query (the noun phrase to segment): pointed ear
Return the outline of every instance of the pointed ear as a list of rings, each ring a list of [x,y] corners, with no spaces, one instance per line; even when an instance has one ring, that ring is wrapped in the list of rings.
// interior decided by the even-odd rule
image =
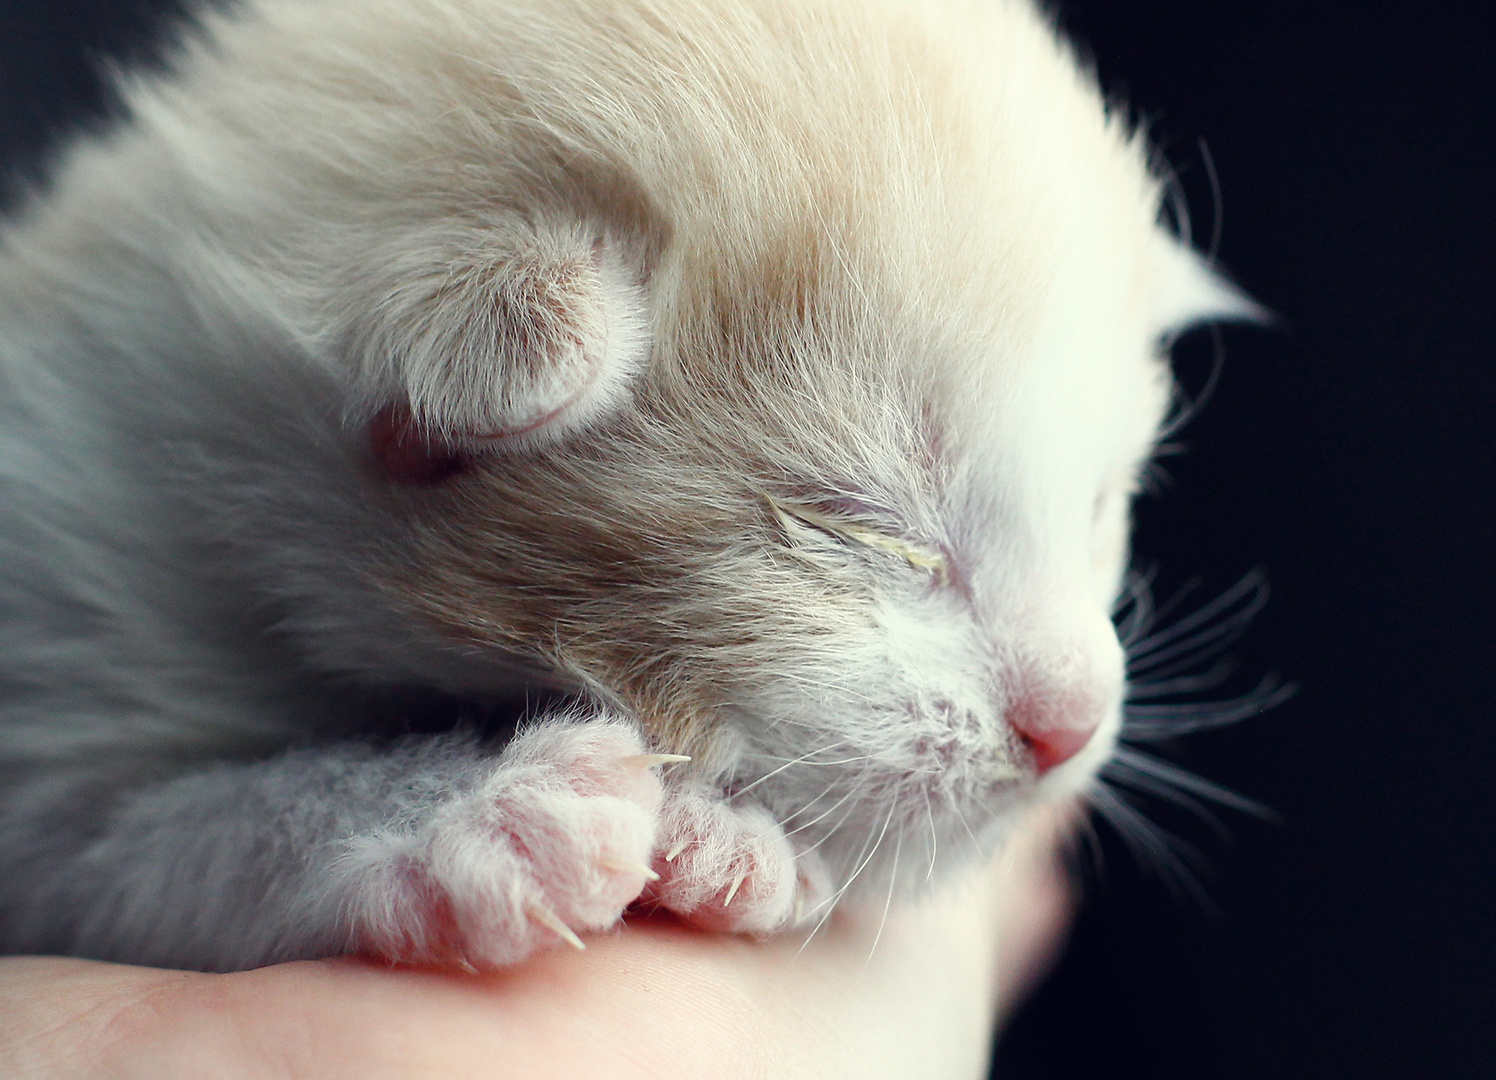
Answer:
[[[1168,337],[1176,336],[1192,326],[1207,322],[1230,321],[1270,324],[1274,316],[1226,278],[1200,254],[1169,237],[1160,237],[1153,303],[1153,325]]]
[[[374,270],[375,288],[365,299],[369,316],[351,343],[355,364],[354,410],[365,421],[399,411],[414,439],[465,451],[548,440],[583,427],[621,405],[647,357],[648,335],[644,295],[619,246],[577,227],[546,230],[447,225],[404,239],[403,249]]]

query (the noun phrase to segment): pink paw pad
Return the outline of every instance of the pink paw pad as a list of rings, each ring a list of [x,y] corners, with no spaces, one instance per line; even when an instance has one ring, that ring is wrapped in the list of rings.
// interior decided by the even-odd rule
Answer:
[[[352,923],[360,947],[394,960],[421,963],[450,963],[484,969],[515,963],[539,949],[566,942],[581,948],[580,933],[609,929],[655,875],[648,865],[655,845],[663,791],[653,764],[632,727],[603,720],[540,725],[516,736],[483,784],[443,805],[414,831],[362,838],[340,867],[345,879],[353,878]]]

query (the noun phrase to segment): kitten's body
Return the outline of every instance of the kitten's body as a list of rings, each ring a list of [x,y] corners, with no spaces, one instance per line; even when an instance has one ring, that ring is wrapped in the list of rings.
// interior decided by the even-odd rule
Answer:
[[[608,927],[640,892],[706,925],[767,932],[820,913],[844,885],[909,886],[993,843],[1025,804],[1078,791],[1110,750],[1122,695],[1121,654],[1106,617],[1125,561],[1127,501],[1169,397],[1159,343],[1178,325],[1234,306],[1156,225],[1158,190],[1139,141],[1104,114],[1094,90],[1027,5],[956,0],[565,0],[255,0],[234,16],[212,15],[171,78],[130,89],[131,123],[71,149],[51,185],[4,234],[0,278],[0,946],[220,969],[367,947],[398,958],[505,964],[565,931]],[[580,693],[587,704],[548,713],[505,749],[478,734],[414,735],[417,697],[498,702],[541,690]],[[637,753],[692,754],[662,782]]]

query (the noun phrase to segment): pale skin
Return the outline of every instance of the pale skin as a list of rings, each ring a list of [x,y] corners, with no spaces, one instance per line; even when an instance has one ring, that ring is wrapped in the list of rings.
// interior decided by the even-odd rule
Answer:
[[[1046,813],[1013,839],[995,862],[915,908],[835,919],[802,950],[803,937],[764,942],[698,933],[663,921],[639,920],[617,933],[589,938],[586,950],[556,949],[499,974],[479,976],[396,968],[354,958],[284,965],[231,975],[202,975],[52,958],[0,959],[0,1074],[18,1080],[202,1080],[372,1080],[612,1077],[618,1080],[713,1077],[776,1080],[886,1077],[972,1080],[984,1076],[994,1017],[1005,1015],[1050,964],[1072,912],[1071,893],[1055,858],[1057,817]]]

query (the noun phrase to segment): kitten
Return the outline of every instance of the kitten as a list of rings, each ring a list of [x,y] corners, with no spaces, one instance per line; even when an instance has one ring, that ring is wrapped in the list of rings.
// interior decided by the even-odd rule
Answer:
[[[1026,806],[1080,793],[1113,749],[1124,686],[1123,655],[1108,616],[1126,563],[1129,502],[1171,397],[1166,344],[1183,325],[1249,308],[1158,225],[1160,188],[1146,149],[1028,3],[1007,0],[254,0],[202,16],[166,75],[128,82],[128,122],[75,144],[0,239],[0,947],[220,971],[363,949],[395,960],[493,967],[612,925],[635,902],[665,907],[704,927],[761,934],[820,919],[844,896],[909,894],[994,847]]]

